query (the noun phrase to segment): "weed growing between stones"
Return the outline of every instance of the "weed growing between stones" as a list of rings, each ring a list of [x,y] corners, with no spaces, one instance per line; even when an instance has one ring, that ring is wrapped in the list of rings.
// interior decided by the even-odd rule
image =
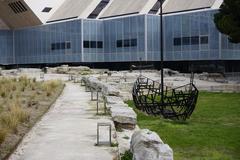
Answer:
[[[127,151],[122,155],[121,156],[121,160],[132,160],[133,159],[133,155],[129,149],[128,151]]]

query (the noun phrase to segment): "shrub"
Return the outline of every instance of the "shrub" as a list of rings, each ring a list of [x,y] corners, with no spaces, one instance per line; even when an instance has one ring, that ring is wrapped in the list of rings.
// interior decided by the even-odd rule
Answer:
[[[61,82],[59,81],[53,80],[55,81],[51,81],[45,82],[42,86],[42,88],[45,92],[46,90],[46,93],[48,97],[51,96],[51,95],[60,84],[61,86]]]
[[[121,160],[132,160],[133,159],[133,155],[129,149],[128,151],[127,151],[122,155],[121,156]]]
[[[17,128],[18,124],[22,123],[29,119],[29,113],[25,111],[25,110],[20,107],[22,106],[17,105],[17,103],[13,104],[9,109],[9,111],[4,113],[1,118],[2,125],[6,128],[11,130],[15,133],[17,132]]]
[[[3,128],[0,128],[0,144],[2,144],[5,139],[8,132],[8,130]]]
[[[19,79],[19,83],[20,81],[23,85],[24,86],[26,87],[30,81],[31,80],[26,77],[28,76],[21,76]]]
[[[4,98],[6,97],[6,92],[4,91],[1,92],[1,97]]]
[[[28,111],[27,113],[22,107],[21,109],[21,106],[16,103],[15,104],[14,103],[10,109],[10,112],[12,116],[14,116],[21,122],[25,122],[27,119],[28,121],[29,115]]]
[[[16,91],[17,88],[15,84],[13,84],[12,87],[12,91]]]
[[[17,127],[19,123],[19,120],[16,118],[18,117],[12,116],[10,112],[6,113],[1,117],[1,119],[2,125],[6,128],[11,130],[15,133],[17,133]]]

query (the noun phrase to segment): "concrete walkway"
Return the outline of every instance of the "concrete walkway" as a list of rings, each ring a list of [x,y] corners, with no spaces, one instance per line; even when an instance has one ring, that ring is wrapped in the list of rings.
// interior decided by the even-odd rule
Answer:
[[[96,107],[89,104],[90,97],[90,93],[85,92],[83,88],[80,88],[78,84],[67,83],[62,95],[58,99],[54,105],[46,115],[42,119],[29,133],[24,139],[15,152],[11,155],[10,160],[112,160],[114,156],[113,149],[110,147],[99,147],[93,146],[96,142],[96,130],[98,122],[111,122],[110,119],[101,117],[101,120],[95,116],[96,112]]]

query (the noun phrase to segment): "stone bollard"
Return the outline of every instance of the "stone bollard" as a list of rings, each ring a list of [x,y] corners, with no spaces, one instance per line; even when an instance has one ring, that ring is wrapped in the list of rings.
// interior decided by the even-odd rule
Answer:
[[[133,154],[133,160],[173,160],[173,152],[169,145],[163,143],[163,142],[157,134],[157,133],[151,131],[147,129],[142,129],[144,130],[139,130],[137,131],[132,135],[130,147]]]

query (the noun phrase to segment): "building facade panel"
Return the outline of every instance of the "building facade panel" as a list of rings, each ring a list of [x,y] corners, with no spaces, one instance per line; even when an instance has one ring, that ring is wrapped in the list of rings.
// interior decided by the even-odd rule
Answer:
[[[103,23],[102,21],[90,20],[83,20],[83,60],[81,61],[86,62],[104,62],[104,28]]]
[[[97,19],[88,19],[67,21],[32,27],[12,30],[0,30],[0,53],[1,57],[0,64],[37,64],[87,62],[135,62],[140,60],[145,61],[160,61],[160,17],[156,15],[134,15],[101,20]],[[213,19],[217,10],[210,9],[207,10],[164,15],[163,19],[164,29],[164,57],[165,61],[188,61],[231,60],[240,60],[240,44],[236,44],[230,43],[226,36],[219,33],[215,26]]]
[[[113,19],[104,21],[104,29],[105,37],[104,35],[105,46],[104,44],[105,49],[104,54],[105,52],[105,61],[108,62],[120,62],[139,61],[140,58],[144,59],[145,55],[145,27],[144,25],[145,21],[145,17],[144,15],[142,16],[134,16],[122,18]]]
[[[49,63],[58,63],[77,62],[81,62],[82,53],[81,50],[81,23],[80,19],[75,21],[71,21],[40,26],[23,29],[16,30],[14,31],[15,37],[15,43],[16,63],[21,64]]]
[[[0,30],[0,64],[13,64],[14,60],[13,47],[13,32],[9,30]]]

